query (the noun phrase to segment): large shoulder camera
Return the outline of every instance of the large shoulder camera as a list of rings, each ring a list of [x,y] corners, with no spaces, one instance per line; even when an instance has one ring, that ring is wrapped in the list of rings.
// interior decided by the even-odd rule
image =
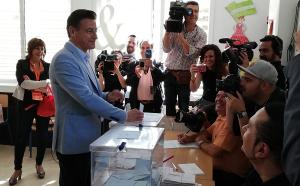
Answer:
[[[183,16],[186,15],[192,15],[192,10],[188,8],[185,7],[186,4],[182,2],[178,1],[173,1],[175,2],[170,2],[169,18],[168,19],[165,23],[165,27],[167,32],[174,32],[178,33],[182,32],[183,26]]]
[[[254,49],[258,46],[256,42],[248,42],[241,44],[240,43],[238,40],[227,38],[223,38],[219,40],[220,43],[227,44],[228,46],[222,53],[222,55],[224,62],[228,62],[230,61],[240,65],[242,62],[240,58],[242,52],[246,52],[248,57],[248,60],[251,61],[253,57],[253,49]]]
[[[236,91],[240,91],[240,78],[238,74],[238,65],[242,64],[242,62],[239,56],[240,56],[242,51],[244,51],[247,53],[249,61],[251,61],[253,56],[253,51],[251,50],[257,48],[257,43],[255,42],[249,42],[242,44],[235,44],[236,40],[235,40],[228,38],[223,38],[218,41],[221,43],[225,43],[229,46],[222,52],[223,60],[224,62],[228,63],[229,75],[227,76],[222,80],[216,80],[216,83],[217,91],[221,91],[221,90],[232,94],[236,96]]]
[[[113,54],[111,55],[107,54],[107,50],[103,50],[98,56],[96,61],[98,64],[103,63],[103,72],[107,72],[115,70],[114,69],[114,61],[117,60],[117,55]]]

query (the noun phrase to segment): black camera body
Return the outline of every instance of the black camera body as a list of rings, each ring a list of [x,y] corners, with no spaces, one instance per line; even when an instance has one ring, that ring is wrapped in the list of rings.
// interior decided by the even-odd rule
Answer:
[[[238,74],[229,74],[222,80],[216,80],[216,85],[217,91],[222,91],[227,92],[233,95],[237,96],[236,93],[236,91],[240,92],[240,76],[239,78]]]
[[[117,60],[117,55],[113,54],[111,55],[107,54],[107,52],[108,51],[104,50],[101,52],[102,53],[98,55],[97,60],[99,60],[99,63],[103,63],[103,69],[101,69],[105,72],[113,71],[114,69],[114,61]]]
[[[242,52],[246,52],[248,57],[249,61],[251,61],[253,57],[253,49],[254,49],[258,46],[256,42],[249,42],[242,44],[234,44],[238,42],[237,40],[228,38],[223,38],[218,41],[221,43],[227,44],[228,46],[222,53],[223,61],[225,62],[229,62],[229,61],[239,65],[243,63],[242,62],[240,58]]]
[[[167,32],[174,32],[178,33],[182,32],[183,26],[183,16],[186,15],[192,15],[192,10],[188,8],[185,7],[186,4],[182,2],[176,1],[172,2],[170,2],[169,18],[168,19],[165,23],[165,27]]]
[[[140,68],[143,68],[144,66],[144,61],[142,60],[140,60],[139,63]]]
[[[204,122],[207,120],[205,115],[204,112],[200,111],[195,112],[191,111],[188,112],[180,111],[176,113],[176,116],[175,121],[178,122],[183,122],[187,128],[191,130],[193,132],[198,132],[200,131],[202,127]]]
[[[228,38],[223,38],[218,41],[221,43],[225,43],[230,47],[228,47],[222,52],[223,60],[224,62],[228,63],[229,75],[224,78],[223,80],[217,80],[216,83],[217,91],[221,91],[221,90],[232,94],[236,96],[236,91],[240,91],[240,78],[238,74],[238,65],[239,65],[243,64],[240,58],[241,52],[245,51],[247,53],[249,61],[253,58],[253,53],[252,49],[254,49],[258,46],[256,42],[249,42],[242,44],[234,44],[235,40]]]

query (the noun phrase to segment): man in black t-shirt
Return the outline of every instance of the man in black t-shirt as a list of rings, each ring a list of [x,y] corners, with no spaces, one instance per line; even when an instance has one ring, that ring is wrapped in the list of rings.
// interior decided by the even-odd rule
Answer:
[[[267,35],[261,39],[260,40],[261,44],[260,42],[259,50],[260,54],[259,56],[261,60],[262,59],[265,60],[269,62],[275,67],[278,74],[278,80],[276,84],[278,87],[284,90],[286,89],[286,79],[283,71],[283,67],[281,64],[281,59],[283,46],[283,42],[281,38],[277,36],[271,35]]]

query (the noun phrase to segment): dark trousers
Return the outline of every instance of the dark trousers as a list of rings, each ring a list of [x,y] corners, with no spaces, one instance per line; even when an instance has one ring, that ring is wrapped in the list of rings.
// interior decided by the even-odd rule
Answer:
[[[176,109],[177,95],[178,97],[178,103],[179,109],[183,111],[188,112],[189,103],[190,97],[190,91],[189,84],[178,84],[178,83],[175,77],[169,72],[167,72],[165,77],[164,84],[165,94],[166,114],[168,116],[175,116],[176,114]]]
[[[31,128],[33,121],[34,117],[36,120],[37,148],[36,163],[37,165],[41,165],[43,161],[48,139],[48,133],[49,117],[41,117],[36,115],[37,110],[36,106],[26,111],[24,108],[22,103],[19,103],[19,120],[17,123],[16,133],[15,148],[15,161],[14,159],[15,170],[20,170],[22,167],[22,163],[26,146],[28,141],[30,132],[31,132]]]
[[[65,155],[57,152],[57,157],[59,161],[60,172],[59,181],[59,185],[62,186],[77,186],[75,185],[82,186],[90,186],[91,184],[91,162],[90,153],[77,154]]]
[[[134,109],[132,108],[140,109],[140,104],[143,104],[144,106],[143,112],[157,113],[161,113],[161,108],[162,102],[160,105],[157,103],[155,103],[155,101],[148,103],[144,104],[137,100],[136,99],[135,104],[130,104],[134,106],[130,108]]]

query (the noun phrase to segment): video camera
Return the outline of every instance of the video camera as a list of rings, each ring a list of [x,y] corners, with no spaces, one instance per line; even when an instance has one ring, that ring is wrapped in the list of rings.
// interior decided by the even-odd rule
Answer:
[[[227,38],[223,38],[218,41],[221,43],[226,43],[229,47],[226,48],[222,53],[223,58],[224,62],[228,62],[229,75],[226,76],[225,79],[221,80],[216,80],[216,83],[217,91],[221,91],[221,90],[232,94],[236,96],[236,91],[240,91],[240,78],[238,74],[238,65],[242,64],[242,60],[238,57],[241,55],[241,52],[246,52],[248,56],[249,61],[253,58],[253,53],[252,49],[254,49],[258,46],[256,42],[248,42],[240,45],[234,44],[234,42],[238,41],[233,39]]]
[[[107,50],[103,50],[97,57],[97,61],[95,61],[99,63],[97,64],[103,63],[103,69],[101,69],[105,72],[111,71],[114,70],[114,61],[117,60],[117,55],[113,54],[111,55],[107,54]]]
[[[183,26],[183,16],[186,15],[192,15],[192,11],[190,8],[186,8],[186,3],[185,3],[178,1],[173,1],[175,2],[170,2],[170,6],[169,15],[170,17],[166,20],[165,24],[165,28],[167,32],[174,32],[178,33],[182,32]]]
[[[240,65],[242,62],[240,58],[242,52],[246,52],[248,57],[249,61],[251,61],[253,57],[253,49],[254,49],[258,46],[256,42],[249,42],[242,44],[235,44],[240,42],[239,41],[234,39],[226,38],[221,38],[220,40],[219,38],[219,43],[227,44],[229,46],[222,52],[222,56],[225,63],[226,62],[230,61]]]

